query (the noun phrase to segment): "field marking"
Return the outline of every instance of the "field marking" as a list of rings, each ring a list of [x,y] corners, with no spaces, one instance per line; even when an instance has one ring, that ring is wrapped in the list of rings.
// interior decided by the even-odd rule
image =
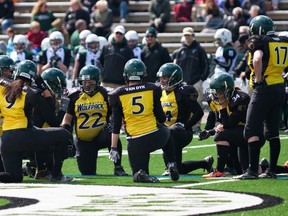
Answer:
[[[222,179],[220,179],[216,181],[203,182],[199,183],[185,184],[181,185],[173,186],[173,188],[187,188],[200,186],[205,185],[217,184],[229,182],[234,181],[238,181],[234,179],[225,179],[224,181],[224,177],[222,181]]]
[[[65,216],[74,215],[84,216],[97,215],[146,215],[161,216],[174,215],[172,216],[206,214],[227,211],[232,211],[236,209],[245,209],[263,204],[263,199],[253,195],[222,191],[216,191],[181,188],[132,187],[116,186],[86,185],[58,184],[22,184],[0,184],[0,196],[11,197],[19,197],[40,200],[36,204],[20,207],[0,210],[1,216],[16,215],[14,216],[51,215]]]

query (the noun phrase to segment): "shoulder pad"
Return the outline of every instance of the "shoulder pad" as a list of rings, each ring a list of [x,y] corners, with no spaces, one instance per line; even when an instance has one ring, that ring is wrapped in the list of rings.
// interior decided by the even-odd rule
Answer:
[[[234,107],[238,105],[242,102],[248,98],[250,98],[248,94],[240,90],[235,89],[235,90],[233,94],[232,98],[231,98],[229,103],[231,107]]]
[[[189,95],[191,100],[196,101],[198,97],[198,93],[194,86],[185,84],[181,85],[178,89],[179,89],[179,92],[183,93],[181,94]]]
[[[10,83],[10,82],[2,78],[0,80],[0,85],[6,86],[11,84]]]
[[[67,92],[67,96],[69,97],[74,94],[81,91],[80,87],[76,87],[69,89],[69,91]]]

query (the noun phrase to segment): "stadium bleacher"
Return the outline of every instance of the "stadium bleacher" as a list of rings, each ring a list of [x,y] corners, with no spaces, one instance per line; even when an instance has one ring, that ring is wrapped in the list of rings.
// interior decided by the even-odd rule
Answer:
[[[204,28],[205,22],[197,22],[179,23],[175,22],[174,15],[171,11],[171,22],[167,24],[165,33],[159,33],[158,40],[171,52],[180,46],[181,32],[184,27],[189,26],[193,27],[196,34],[196,38],[203,46],[208,53],[215,52],[216,48],[213,43],[213,34],[209,33],[199,33]],[[123,24],[127,30],[136,30],[139,34],[140,40],[142,40],[145,31],[149,25],[148,21],[149,17],[148,9],[149,1],[129,1],[129,13],[127,19],[127,23]],[[15,14],[14,27],[16,32],[24,34],[28,31],[31,17],[30,13],[35,3],[34,1],[30,0],[26,0],[21,2],[15,3]],[[275,22],[276,27],[276,31],[288,31],[288,0],[280,0],[279,9],[272,11],[267,11],[267,16],[271,17]],[[49,9],[54,12],[55,16],[63,20],[70,3],[68,1],[64,2],[59,2],[56,0],[48,0],[47,4]],[[0,35],[0,40],[7,41],[7,36],[3,35]],[[114,25],[119,24],[119,18],[114,18]],[[172,8],[176,2],[170,0],[171,8]]]

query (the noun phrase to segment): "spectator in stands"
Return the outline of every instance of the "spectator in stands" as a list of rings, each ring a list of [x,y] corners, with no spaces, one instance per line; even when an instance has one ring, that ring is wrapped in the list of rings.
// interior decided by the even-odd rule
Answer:
[[[260,11],[260,7],[257,5],[252,5],[249,11],[249,13],[250,17],[247,19],[247,23],[245,24],[249,25],[250,21],[255,17],[259,15]]]
[[[76,30],[75,26],[75,22],[80,19],[84,19],[89,27],[90,21],[90,19],[88,11],[84,9],[82,3],[81,4],[80,0],[70,0],[70,6],[65,15],[64,22],[65,27],[69,34],[71,36],[74,31]]]
[[[87,24],[85,20],[81,19],[80,19],[76,21],[75,24],[76,29],[72,34],[70,38],[70,43],[71,49],[73,49],[80,44],[80,40],[79,36],[82,31],[87,29]]]
[[[134,57],[132,49],[128,46],[127,41],[124,36],[125,34],[125,28],[121,25],[119,25],[114,28],[113,34],[111,37],[111,41],[107,44],[103,46],[101,54],[99,60],[99,62],[102,68],[101,72],[102,82],[102,86],[110,88],[114,88],[125,85],[125,82],[123,76],[124,67],[127,61]]]
[[[95,5],[98,0],[81,0],[81,2],[84,8],[85,7],[88,11],[90,15],[93,11],[94,9],[94,7]]]
[[[147,68],[146,70],[147,72],[147,76],[146,80],[149,82],[156,82],[157,80],[157,73],[160,67],[164,64],[172,61],[168,51],[166,47],[165,49],[157,40],[157,32],[155,28],[151,27],[146,30],[145,35],[146,42],[142,49],[141,58]]]
[[[243,11],[241,7],[237,7],[233,9],[232,15],[226,16],[225,15],[223,26],[223,28],[225,28],[231,31],[232,33],[232,41],[233,43],[238,39],[239,35],[239,27],[246,24],[245,20],[243,16]]]
[[[31,22],[34,21],[38,21],[40,24],[41,31],[48,32],[52,27],[51,23],[56,19],[55,15],[51,11],[47,9],[47,1],[45,0],[38,0],[34,6],[31,13]]]
[[[250,12],[249,12],[253,4],[254,5],[258,5],[259,7],[259,13],[257,14],[261,15],[265,15],[266,13],[266,0],[245,0],[243,1],[241,6],[243,10],[243,14],[246,20],[247,20],[251,17]]]
[[[6,34],[6,32],[7,28],[13,25],[14,15],[14,4],[12,0],[0,0],[0,25],[2,30],[2,34]]]
[[[70,44],[70,36],[68,32],[62,22],[60,18],[58,18],[51,23],[53,24],[51,24],[53,28],[49,30],[49,36],[52,32],[57,31],[61,32],[64,38],[64,42],[65,46],[71,45]]]
[[[150,15],[150,19],[149,22],[150,22],[150,26],[155,28],[158,32],[164,32],[166,24],[167,23],[170,21],[170,17],[171,9],[169,0],[151,0],[150,5],[149,3],[148,11]]]
[[[191,15],[193,3],[195,1],[187,0],[180,0],[174,7],[173,9],[176,22],[191,22]]]
[[[36,61],[36,57],[35,54],[28,49],[28,43],[29,43],[25,35],[19,34],[20,35],[15,35],[15,37],[13,39],[13,50],[10,55],[10,57],[15,63],[16,64],[25,60],[27,60]]]
[[[202,32],[216,32],[217,29],[222,28],[223,24],[223,19],[224,11],[219,7],[215,1],[216,0],[206,0],[205,3],[204,14],[205,26]]]
[[[128,31],[125,35],[125,37],[127,41],[128,46],[133,50],[134,56],[134,57],[140,59],[141,61],[141,56],[142,48],[138,43],[138,38],[139,40],[138,33],[136,31],[132,30]]]
[[[90,16],[90,21],[91,21],[90,25],[90,29],[98,36],[105,36],[107,39],[111,32],[111,27],[113,23],[113,15],[112,10],[108,8],[108,4],[106,0],[99,0],[95,5],[95,9],[93,12]]]
[[[12,27],[8,27],[6,31],[6,33],[8,37],[7,48],[7,53],[6,53],[9,57],[11,53],[12,52],[14,47],[13,43],[14,35],[15,37],[15,32],[13,28]]]
[[[225,14],[228,16],[232,15],[232,13],[233,9],[237,7],[241,7],[240,1],[238,0],[225,0],[225,1],[223,5],[223,9]]]
[[[30,25],[30,29],[28,33],[27,34],[27,38],[30,43],[30,45],[32,49],[32,51],[36,54],[41,51],[41,44],[42,40],[46,37],[46,33],[40,29],[40,25],[39,22],[35,21],[32,21]]]
[[[189,27],[184,27],[182,35],[184,38],[184,40],[181,47],[173,52],[172,56],[173,62],[177,64],[182,68],[183,72],[183,81],[190,85],[194,86],[198,93],[198,97],[197,100],[203,109],[203,101],[205,100],[203,92],[203,88],[202,84],[207,78],[209,74],[209,64],[205,50],[196,39],[193,28]],[[200,131],[200,126],[201,120],[194,126],[194,132]]]
[[[128,12],[128,8],[129,0],[108,0],[108,6],[112,11],[114,17],[119,17],[120,15],[120,23],[126,23],[126,20]]]
[[[71,61],[72,54],[71,50],[64,46],[64,38],[61,32],[57,31],[51,33],[49,37],[50,41],[50,48],[41,52],[39,56],[38,73],[42,74],[42,71],[46,70],[46,69],[54,67],[59,69],[65,73],[67,72]]]

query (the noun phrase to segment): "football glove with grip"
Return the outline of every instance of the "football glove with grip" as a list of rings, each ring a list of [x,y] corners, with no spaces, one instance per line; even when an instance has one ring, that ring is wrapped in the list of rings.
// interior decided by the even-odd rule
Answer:
[[[200,132],[198,136],[199,136],[199,141],[207,139],[211,136],[215,134],[215,129],[210,129],[212,130],[204,130]]]
[[[109,156],[109,159],[115,163],[120,159],[120,156],[118,152],[117,148],[111,148]]]

